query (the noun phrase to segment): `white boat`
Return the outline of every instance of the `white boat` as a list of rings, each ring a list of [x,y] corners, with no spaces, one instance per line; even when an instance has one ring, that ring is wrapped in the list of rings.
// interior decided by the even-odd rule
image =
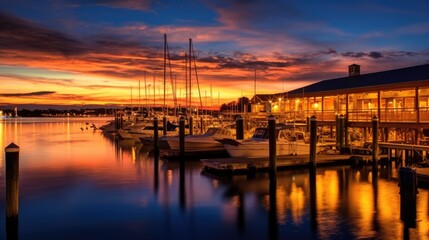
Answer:
[[[258,127],[251,138],[246,140],[224,139],[221,141],[229,155],[232,157],[243,158],[265,158],[269,157],[269,131],[268,127]],[[310,145],[306,141],[305,133],[302,131],[296,130],[293,125],[281,124],[276,125],[276,156],[295,155],[302,155],[309,154],[310,150]],[[317,152],[324,150],[326,146],[319,143],[316,147]]]
[[[217,127],[210,127],[204,134],[198,135],[188,135],[184,137],[185,143],[185,150],[184,148],[185,153],[193,153],[204,152],[204,153],[216,151],[225,151],[223,144],[218,141],[225,138],[233,138],[234,134],[232,130],[227,128]],[[180,149],[180,142],[179,135],[175,137],[167,137],[166,140],[168,144],[169,148],[169,152],[172,152],[177,154]]]

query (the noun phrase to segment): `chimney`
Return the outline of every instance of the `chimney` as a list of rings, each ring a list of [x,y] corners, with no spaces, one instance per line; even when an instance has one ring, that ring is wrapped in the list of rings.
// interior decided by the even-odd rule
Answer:
[[[360,65],[355,64],[351,64],[353,65],[348,66],[349,72],[349,77],[355,76],[359,76],[360,74]]]

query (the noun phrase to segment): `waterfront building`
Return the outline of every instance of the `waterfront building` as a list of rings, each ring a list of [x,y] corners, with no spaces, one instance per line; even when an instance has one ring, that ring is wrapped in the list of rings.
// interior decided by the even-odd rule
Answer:
[[[349,76],[333,79],[325,80],[300,88],[291,91],[272,94],[256,95],[251,99],[253,115],[273,114],[281,121],[304,121],[311,116],[316,116],[320,125],[329,126],[335,126],[337,117],[342,115],[346,118],[347,127],[365,129],[371,127],[371,120],[373,116],[377,116],[380,123],[380,128],[384,130],[382,136],[382,140],[396,139],[399,131],[402,135],[411,135],[409,142],[417,142],[418,138],[429,136],[429,64],[367,74],[360,74],[360,65],[354,64],[349,66]]]

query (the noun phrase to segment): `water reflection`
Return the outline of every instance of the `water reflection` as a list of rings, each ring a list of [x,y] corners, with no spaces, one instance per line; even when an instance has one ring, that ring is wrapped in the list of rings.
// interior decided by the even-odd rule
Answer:
[[[178,162],[159,159],[153,152],[148,152],[140,144],[124,141],[96,132],[81,130],[82,122],[69,121],[57,123],[11,123],[1,125],[3,147],[13,140],[22,148],[22,171],[20,211],[20,236],[24,239],[47,237],[53,239],[142,239],[250,239],[396,239],[400,238],[419,239],[429,238],[429,205],[428,190],[420,189],[417,196],[415,226],[406,226],[400,217],[400,197],[397,182],[397,171],[395,167],[381,167],[375,171],[371,167],[351,168],[347,166],[341,167],[318,168],[314,170],[300,169],[277,172],[274,182],[267,173],[258,173],[251,175],[222,176],[203,171],[199,161],[186,161],[183,170]],[[4,204],[4,180],[0,179],[0,202]],[[4,240],[4,231],[0,236]]]

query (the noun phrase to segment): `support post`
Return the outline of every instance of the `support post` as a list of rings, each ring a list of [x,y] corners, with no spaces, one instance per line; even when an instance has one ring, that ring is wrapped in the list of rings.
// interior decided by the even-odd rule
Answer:
[[[336,119],[335,124],[336,122],[335,129],[336,144],[336,148],[337,147],[339,151],[340,149],[340,126],[339,126],[340,124],[339,115],[336,115],[335,118]]]
[[[400,200],[401,200],[400,213],[401,219],[407,227],[416,227],[416,195],[418,194],[417,183],[417,178],[415,169],[407,167],[399,167],[399,174]]]
[[[377,116],[373,116],[372,121],[372,127],[373,131],[372,138],[372,165],[373,167],[377,167],[378,155],[379,150],[378,143],[378,133],[379,123],[378,118]]]
[[[12,143],[5,148],[6,161],[5,159],[6,169],[6,215],[7,219],[18,219],[18,212],[19,190],[19,154],[20,148],[16,144]]]
[[[185,198],[185,119],[186,118],[182,117],[179,120],[179,145],[180,157],[179,161],[180,161],[179,169],[180,173],[179,177],[180,179],[179,200],[181,208],[184,209],[186,205]]]
[[[5,148],[5,153],[6,157],[5,161],[6,169],[6,239],[18,239],[18,221],[19,199],[19,152],[20,148],[13,143],[12,143]]]
[[[345,132],[344,133],[345,125],[345,119],[343,115],[340,115],[339,118],[339,148],[340,152],[343,151],[344,146]]]
[[[154,134],[154,138],[153,149],[155,154],[157,154],[159,151],[159,143],[158,145],[159,141],[158,142],[159,135],[158,137],[159,133],[158,126],[158,120],[156,116],[153,120]]]
[[[275,180],[276,172],[276,120],[274,116],[270,115],[268,118],[269,138],[269,168],[270,176],[272,176]]]
[[[244,139],[244,125],[243,118],[240,116],[238,116],[236,120],[236,138],[237,140],[242,139]]]
[[[189,135],[193,135],[193,118],[191,115],[189,118]]]
[[[201,133],[202,135],[205,131],[204,123],[203,118],[204,117],[200,117],[200,127]]]
[[[182,164],[182,158],[184,162],[185,148],[185,121],[184,117],[181,117],[179,121],[179,142],[180,164]]]
[[[163,134],[164,136],[167,135],[167,120],[166,116],[163,116]]]
[[[316,157],[317,151],[316,153],[317,137],[317,120],[315,116],[312,116],[310,119],[310,166],[313,168],[317,167],[316,166]]]

